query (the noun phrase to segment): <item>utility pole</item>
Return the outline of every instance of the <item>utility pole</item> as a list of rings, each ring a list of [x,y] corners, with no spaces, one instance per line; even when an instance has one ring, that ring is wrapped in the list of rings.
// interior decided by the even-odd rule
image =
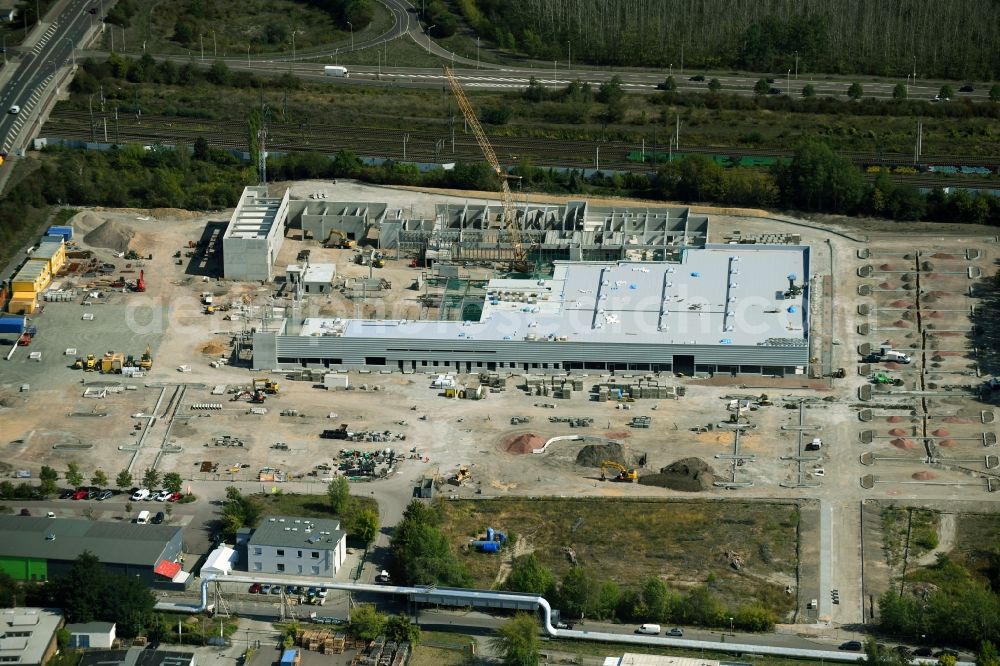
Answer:
[[[199,36],[200,41],[201,61],[204,62],[204,47],[203,34],[200,33]]]
[[[250,51],[251,47],[248,43],[247,53],[248,65],[248,70],[251,69]]]
[[[403,161],[406,161],[407,158],[406,153],[406,149],[407,143],[409,139],[409,133],[405,133],[403,139]]]
[[[570,70],[571,68],[571,41],[567,41],[568,47],[568,62],[567,69]]]
[[[598,172],[600,171],[599,160],[599,146],[600,145],[596,146],[595,163],[595,167]]]
[[[217,60],[217,49],[216,32],[213,28],[212,32],[213,42],[213,58]]]
[[[679,113],[676,118],[676,122],[675,137],[674,144],[675,148],[679,150],[679,130],[680,126],[679,117]]]
[[[480,67],[480,38],[481,37],[477,36],[477,69],[481,68]]]
[[[348,24],[350,29],[351,43],[351,50],[353,53],[354,49],[353,25],[350,21],[349,21],[347,22]]]
[[[798,53],[799,52],[795,51],[795,79],[798,80],[798,59],[799,61]]]

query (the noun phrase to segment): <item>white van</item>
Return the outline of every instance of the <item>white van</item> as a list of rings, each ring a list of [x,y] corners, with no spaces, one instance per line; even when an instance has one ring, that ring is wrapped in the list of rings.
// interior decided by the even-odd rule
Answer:
[[[148,524],[150,519],[150,512],[146,510],[142,510],[138,515],[136,521],[137,524]]]
[[[642,624],[639,628],[635,630],[635,633],[640,634],[657,635],[660,633],[661,629],[660,625],[656,624]]]

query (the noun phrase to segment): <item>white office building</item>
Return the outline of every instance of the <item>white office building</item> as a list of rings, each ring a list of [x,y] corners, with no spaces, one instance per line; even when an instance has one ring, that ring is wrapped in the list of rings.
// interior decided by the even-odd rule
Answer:
[[[247,543],[248,572],[257,573],[286,574],[300,576],[309,576],[329,579],[334,577],[343,565],[346,555],[346,532],[340,529],[340,521],[284,516],[277,516],[264,519],[258,528],[253,531]]]

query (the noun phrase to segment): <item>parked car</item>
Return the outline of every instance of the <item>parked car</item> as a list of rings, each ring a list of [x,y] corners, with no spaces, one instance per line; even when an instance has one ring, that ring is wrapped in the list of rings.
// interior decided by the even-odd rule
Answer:
[[[153,517],[151,521],[152,524],[161,524],[164,522],[166,515],[161,511],[156,513]]]
[[[695,75],[690,77],[689,80],[692,81],[697,82],[701,82],[705,81],[706,76],[698,74],[700,75]]]
[[[69,499],[73,499],[74,495],[75,495],[75,491],[71,489],[66,489],[61,491],[59,495],[59,499],[64,500]]]
[[[75,500],[82,500],[87,499],[89,492],[86,488],[82,489],[77,489],[74,493],[72,499]]]
[[[131,496],[132,501],[139,501],[146,500],[150,496],[150,492],[148,489],[140,488],[135,490]]]
[[[20,511],[20,515],[23,516],[31,516],[30,510],[27,508],[22,508]]]
[[[18,105],[14,105],[9,108],[9,113],[13,115],[16,115],[20,113],[20,108]]]
[[[920,657],[931,657],[934,651],[929,647],[923,646],[916,648],[913,652],[913,656]]]
[[[683,637],[683,631],[680,627],[675,627],[670,629],[666,633],[666,635],[676,637]]]
[[[171,497],[172,497],[174,493],[168,490],[163,490],[156,495],[155,500],[161,502],[167,501]]]
[[[170,502],[175,502],[179,501],[182,497],[182,495],[180,492],[176,492],[171,494],[171,496],[166,500]]]
[[[326,598],[328,593],[328,590],[324,588],[320,588],[318,591],[317,596],[320,598]]]
[[[110,489],[105,489],[99,494],[97,498],[99,501],[103,501],[109,499],[114,496],[114,492]]]
[[[281,586],[279,585],[273,585],[270,589],[270,594],[275,595],[277,595],[281,593]]]
[[[261,583],[254,583],[249,587],[248,592],[250,594],[256,594],[260,593],[261,587]]]
[[[314,587],[309,587],[307,591],[307,595],[310,597],[314,597],[316,596],[318,592],[318,588]]]
[[[839,650],[852,651],[860,651],[864,648],[860,641],[853,640],[842,643],[838,648]]]
[[[269,594],[271,585],[267,584],[261,584],[259,587],[259,593],[264,595]]]

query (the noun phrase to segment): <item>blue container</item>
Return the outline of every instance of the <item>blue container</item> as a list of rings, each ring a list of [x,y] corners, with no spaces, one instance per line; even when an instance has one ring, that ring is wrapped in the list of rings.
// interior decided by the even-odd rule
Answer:
[[[12,333],[20,335],[24,331],[26,324],[26,318],[23,316],[10,316],[8,317],[0,317],[0,333]]]
[[[492,527],[488,527],[486,531],[486,541],[493,541],[494,539],[494,530]]]
[[[500,532],[496,532],[493,540],[502,544],[506,541],[506,537],[504,533]]]
[[[62,237],[67,242],[73,239],[73,228],[70,226],[64,226],[54,225],[49,227],[46,233],[48,235],[57,235]]]
[[[281,666],[291,666],[295,661],[297,650],[295,649],[288,649],[283,651],[280,662]]]
[[[500,548],[500,544],[495,542],[484,542],[480,548],[481,552],[486,553],[495,553],[499,552]]]

